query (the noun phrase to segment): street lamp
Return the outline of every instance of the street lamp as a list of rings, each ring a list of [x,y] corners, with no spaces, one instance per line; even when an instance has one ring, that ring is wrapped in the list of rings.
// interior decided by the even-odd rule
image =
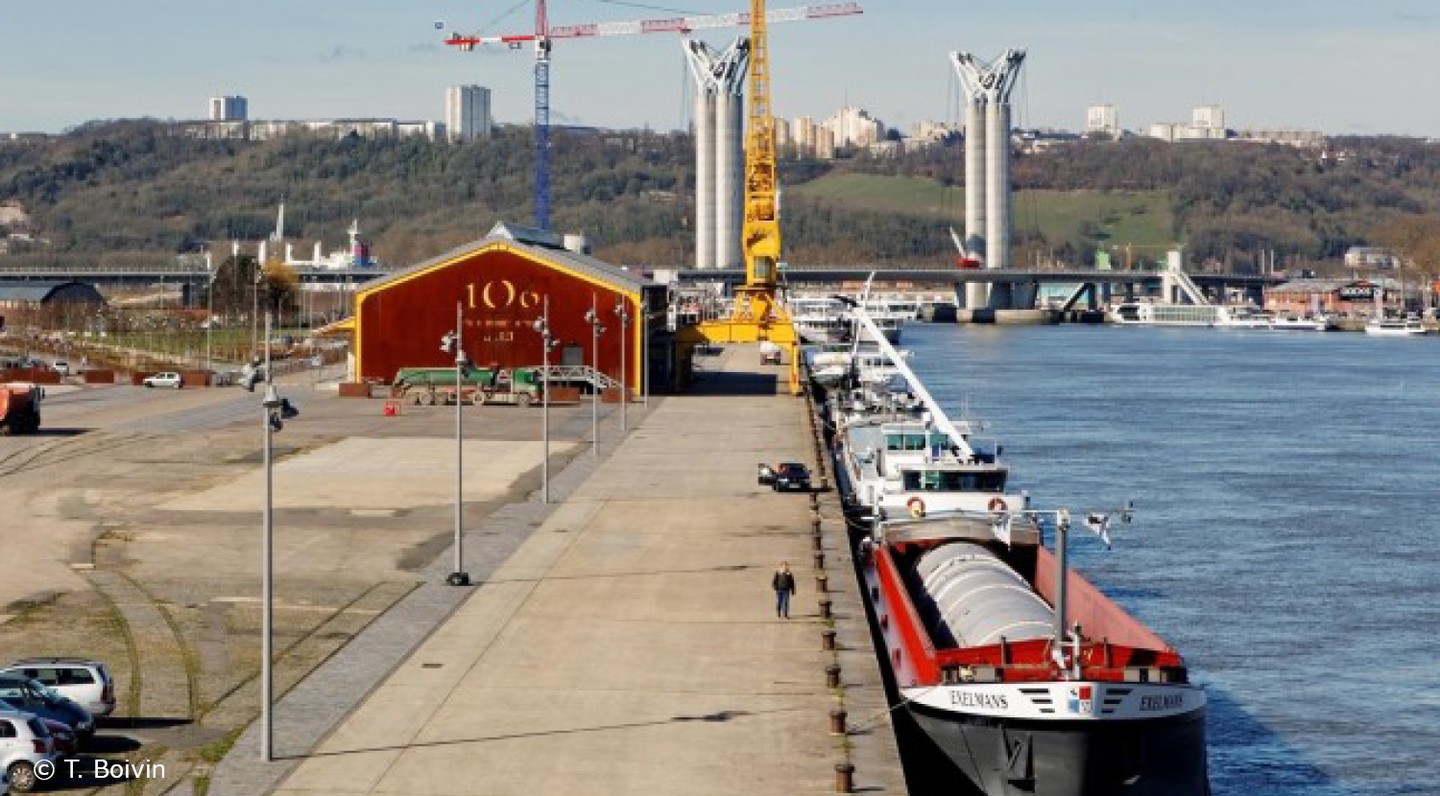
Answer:
[[[455,418],[456,464],[454,538],[454,569],[447,578],[447,584],[454,586],[470,586],[470,577],[463,567],[463,417],[463,371],[469,364],[462,346],[463,330],[463,304],[457,300],[457,313],[455,330],[443,336],[440,344],[441,350],[454,355],[455,369],[455,393],[456,413]]]
[[[592,293],[592,306],[585,314],[584,318],[591,326],[592,332],[592,456],[598,457],[598,406],[600,394],[599,367],[599,337],[604,331],[604,326],[600,323],[597,311],[597,300],[596,295]]]
[[[617,296],[614,312],[620,322],[620,350],[621,414],[622,430],[628,430],[628,375],[626,369],[626,339],[630,318],[624,296]]]
[[[272,706],[273,664],[273,433],[283,429],[283,422],[300,414],[289,401],[279,396],[274,384],[269,382],[262,403],[262,414],[264,489],[261,550],[262,560],[261,630],[262,640],[261,683],[261,725],[260,758],[262,762],[270,762],[273,758]],[[266,324],[266,346],[267,380],[269,372],[269,345],[271,317],[267,313]]]
[[[541,372],[542,392],[542,502],[550,503],[549,474],[549,425],[548,418],[549,396],[549,354],[554,344],[549,323],[549,306],[548,295],[543,298],[542,316],[533,322],[533,328],[541,335],[543,364]]]
[[[208,276],[207,283],[207,317],[205,325],[206,341],[206,369],[213,377],[212,334],[212,328],[214,324],[213,297],[216,274],[213,264],[212,254],[208,249],[205,253],[205,263]]]

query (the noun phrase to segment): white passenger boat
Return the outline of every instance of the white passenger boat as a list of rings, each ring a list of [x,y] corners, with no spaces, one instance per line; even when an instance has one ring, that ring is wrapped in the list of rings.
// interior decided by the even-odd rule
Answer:
[[[1310,316],[1302,317],[1283,315],[1271,318],[1269,329],[1279,331],[1327,331],[1329,324],[1325,319]]]
[[[1403,318],[1391,317],[1374,317],[1365,325],[1365,334],[1379,336],[1418,336],[1425,335],[1428,331],[1418,317],[1408,316]]]
[[[1218,328],[1241,329],[1270,329],[1273,319],[1270,315],[1250,307],[1222,307],[1214,325]]]
[[[1223,315],[1225,309],[1221,306],[1158,302],[1136,302],[1123,302],[1114,306],[1109,313],[1110,321],[1118,325],[1149,326],[1214,327]]]

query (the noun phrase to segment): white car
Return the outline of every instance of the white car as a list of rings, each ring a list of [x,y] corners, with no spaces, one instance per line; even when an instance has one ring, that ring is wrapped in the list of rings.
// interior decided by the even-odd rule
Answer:
[[[93,716],[108,716],[114,711],[116,704],[114,680],[103,662],[81,658],[29,658],[16,661],[0,669],[0,675],[15,675],[38,681],[52,691],[77,703]]]
[[[45,761],[54,761],[56,757],[53,740],[43,722],[32,714],[10,710],[0,710],[0,777],[8,777],[10,786],[15,792],[22,793],[34,790],[42,780],[36,773],[36,766]],[[0,795],[7,792],[3,787],[4,783],[0,781]]]
[[[179,389],[183,387],[183,381],[179,373],[175,372],[161,372],[147,377],[142,380],[142,384],[148,388],[162,387]]]
[[[56,361],[50,366],[53,370],[62,376],[67,376],[71,375],[71,368],[68,362],[64,361]]]

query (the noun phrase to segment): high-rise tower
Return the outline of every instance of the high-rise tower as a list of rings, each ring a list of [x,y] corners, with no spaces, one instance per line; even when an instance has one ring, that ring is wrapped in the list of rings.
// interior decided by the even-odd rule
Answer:
[[[446,90],[446,111],[445,120],[447,137],[452,142],[473,140],[488,137],[491,132],[491,101],[489,89],[479,85],[450,86]]]

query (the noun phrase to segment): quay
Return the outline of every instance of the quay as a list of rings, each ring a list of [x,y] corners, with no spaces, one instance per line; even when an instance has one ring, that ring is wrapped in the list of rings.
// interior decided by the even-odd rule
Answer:
[[[269,766],[253,762],[254,747],[243,737],[222,764],[210,793],[355,794],[755,794],[833,793],[844,788],[873,793],[905,793],[904,777],[836,494],[777,493],[756,484],[756,463],[795,460],[818,466],[807,401],[788,396],[784,368],[759,365],[758,351],[751,345],[704,357],[691,393],[652,399],[648,412],[637,412],[629,436],[556,506],[512,556],[476,585],[469,597],[337,726],[308,749],[278,748],[279,760]],[[776,618],[770,575],[781,561],[789,561],[799,587],[788,620]],[[225,767],[269,770],[270,777],[227,779]],[[277,731],[288,718],[283,700],[277,711]]]

